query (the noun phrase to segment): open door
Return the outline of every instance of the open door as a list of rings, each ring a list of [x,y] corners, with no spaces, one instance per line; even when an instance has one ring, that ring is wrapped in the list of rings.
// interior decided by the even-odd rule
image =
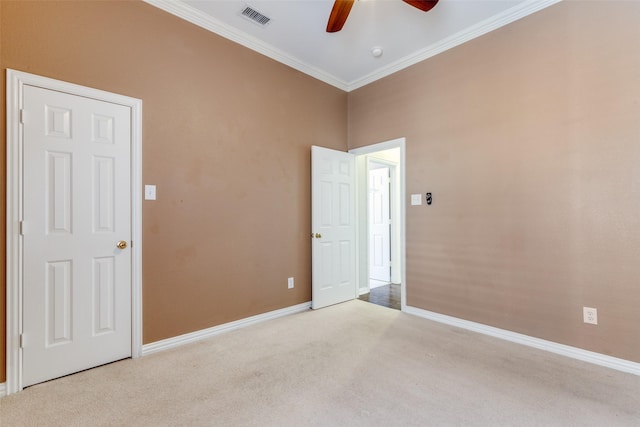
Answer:
[[[356,251],[355,202],[355,156],[349,153],[313,146],[312,153],[312,308],[317,309],[356,298]]]
[[[368,173],[368,196],[369,244],[369,271],[370,287],[373,283],[386,284],[391,283],[391,240],[390,191],[390,170],[388,166],[370,161]]]

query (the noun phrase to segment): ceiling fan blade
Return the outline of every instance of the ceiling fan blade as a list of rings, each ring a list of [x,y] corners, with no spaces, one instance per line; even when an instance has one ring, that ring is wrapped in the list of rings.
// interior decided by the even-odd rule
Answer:
[[[336,32],[341,30],[343,26],[346,21],[355,0],[336,0],[333,6],[327,25],[326,31],[330,33]]]
[[[402,0],[406,3],[425,12],[427,12],[433,8],[438,2],[438,0]]]

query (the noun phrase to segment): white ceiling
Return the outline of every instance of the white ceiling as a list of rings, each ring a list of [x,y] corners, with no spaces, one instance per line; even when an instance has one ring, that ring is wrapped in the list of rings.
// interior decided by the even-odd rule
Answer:
[[[561,0],[442,0],[430,11],[425,13],[399,0],[357,0],[341,32],[326,33],[326,25],[334,0],[145,0],[153,5],[346,91],[353,90],[551,5]],[[247,19],[240,14],[247,5],[272,19],[263,27]],[[376,59],[371,53],[372,47],[382,47],[383,55]]]

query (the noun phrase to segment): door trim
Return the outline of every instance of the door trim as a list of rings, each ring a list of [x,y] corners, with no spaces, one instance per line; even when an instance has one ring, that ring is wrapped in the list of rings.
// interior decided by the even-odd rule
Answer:
[[[142,340],[142,204],[141,183],[142,157],[142,100],[14,70],[7,69],[6,92],[6,166],[7,170],[6,195],[6,393],[11,394],[22,390],[22,370],[20,340],[22,328],[22,288],[23,284],[22,269],[22,241],[19,228],[22,217],[22,172],[22,128],[20,124],[20,111],[23,105],[23,87],[29,85],[126,106],[131,108],[131,225],[132,240],[131,251],[132,261],[131,294],[132,358],[141,356]]]
[[[357,158],[364,155],[368,155],[380,151],[396,148],[400,149],[399,174],[400,186],[397,201],[399,203],[401,223],[400,226],[400,251],[399,258],[401,273],[401,311],[405,311],[406,305],[406,204],[406,187],[405,183],[406,169],[406,159],[405,155],[406,137],[399,138],[366,146],[349,150],[349,153],[356,155],[356,165],[359,165]],[[356,245],[357,259],[355,295],[358,297],[363,265],[364,262],[368,275],[368,245],[364,245],[360,244],[362,231],[360,225],[356,229]],[[360,202],[363,189],[358,180],[356,180],[356,208],[357,224],[366,220],[368,225],[367,211],[361,212]]]

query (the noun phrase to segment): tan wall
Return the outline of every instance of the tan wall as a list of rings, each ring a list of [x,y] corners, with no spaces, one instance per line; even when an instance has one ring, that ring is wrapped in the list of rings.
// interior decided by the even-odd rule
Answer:
[[[141,2],[14,2],[0,1],[1,59],[4,81],[6,67],[143,99],[143,183],[157,185],[158,201],[143,203],[143,341],[147,343],[300,303],[310,301],[310,146],[314,144],[346,150],[347,126],[346,93]],[[4,332],[0,337],[0,366],[4,366]],[[296,289],[287,290],[288,276],[296,277]],[[0,308],[0,326],[4,324],[5,308]],[[0,290],[0,300],[4,298],[4,282]],[[0,114],[4,119],[4,94]],[[4,169],[4,147],[0,155]],[[5,135],[4,120],[0,134]]]
[[[640,156],[640,58],[638,54],[640,2],[611,1],[603,2],[563,2],[349,94],[349,148],[405,136],[407,140],[407,194],[433,192],[433,206],[407,207],[407,301],[409,305],[635,361],[640,362]],[[582,306],[598,308],[599,326],[582,324]]]

